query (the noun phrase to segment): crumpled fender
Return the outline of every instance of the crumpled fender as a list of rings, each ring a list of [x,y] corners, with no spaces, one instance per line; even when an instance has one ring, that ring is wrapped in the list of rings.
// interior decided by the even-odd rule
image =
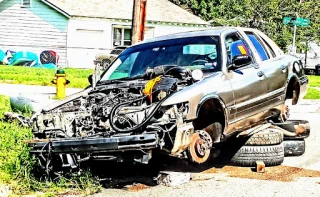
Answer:
[[[197,116],[197,112],[199,105],[206,95],[211,95],[218,94],[219,89],[223,88],[223,85],[221,83],[220,76],[223,74],[220,72],[218,72],[190,86],[186,87],[180,91],[175,93],[168,98],[162,105],[163,106],[168,106],[180,103],[188,102],[189,104],[189,112],[186,119],[190,120],[195,119]]]

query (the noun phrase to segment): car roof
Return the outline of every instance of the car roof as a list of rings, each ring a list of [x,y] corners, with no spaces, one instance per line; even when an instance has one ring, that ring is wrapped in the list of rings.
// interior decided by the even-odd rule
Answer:
[[[173,39],[182,38],[192,37],[199,36],[220,36],[222,32],[225,32],[235,30],[250,30],[254,31],[256,29],[248,28],[235,27],[227,26],[229,27],[222,26],[220,27],[211,27],[209,28],[196,30],[178,33],[171,34],[153,38],[140,42],[137,44],[142,44],[160,41]]]

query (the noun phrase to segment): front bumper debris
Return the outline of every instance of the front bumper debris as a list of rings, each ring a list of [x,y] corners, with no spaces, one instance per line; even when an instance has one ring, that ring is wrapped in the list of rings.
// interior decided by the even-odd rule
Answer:
[[[157,134],[153,133],[149,133],[147,134],[133,135],[105,137],[94,138],[76,139],[61,139],[35,140],[28,141],[28,146],[33,148],[30,152],[35,154],[46,153],[50,152],[59,154],[62,153],[96,153],[113,152],[131,150],[146,150],[156,148],[158,145],[158,138]],[[44,147],[50,142],[50,150]]]

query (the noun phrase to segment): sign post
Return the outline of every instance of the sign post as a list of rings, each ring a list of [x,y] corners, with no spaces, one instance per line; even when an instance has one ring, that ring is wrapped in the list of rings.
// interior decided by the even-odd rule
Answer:
[[[294,26],[293,40],[292,45],[292,52],[296,53],[295,41],[296,37],[296,31],[297,27],[305,27],[310,25],[310,19],[306,18],[294,17],[283,17],[282,23],[285,25],[289,25]]]

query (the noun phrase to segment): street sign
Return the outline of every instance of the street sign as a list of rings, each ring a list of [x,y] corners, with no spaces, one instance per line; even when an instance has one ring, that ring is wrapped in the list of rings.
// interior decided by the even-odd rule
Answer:
[[[289,24],[292,18],[293,17],[283,17],[282,23],[286,25]]]
[[[285,25],[289,25],[302,27],[305,26],[309,26],[310,23],[310,19],[306,18],[301,18],[297,17],[299,18],[291,17],[283,17],[282,23]]]
[[[296,25],[299,26],[309,26],[310,22],[310,19],[306,18],[296,18],[295,22],[296,20]]]

